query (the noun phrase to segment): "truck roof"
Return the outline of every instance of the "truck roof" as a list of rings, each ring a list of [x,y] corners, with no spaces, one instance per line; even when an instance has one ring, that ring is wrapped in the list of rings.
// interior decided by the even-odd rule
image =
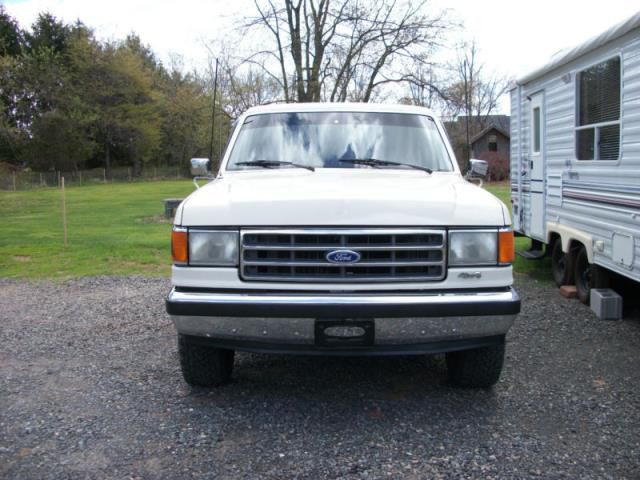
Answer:
[[[394,113],[417,114],[423,115],[436,116],[430,109],[424,107],[409,105],[372,103],[331,103],[328,102],[324,103],[277,103],[253,107],[247,110],[246,115],[273,113],[302,112],[363,112],[386,113]]]

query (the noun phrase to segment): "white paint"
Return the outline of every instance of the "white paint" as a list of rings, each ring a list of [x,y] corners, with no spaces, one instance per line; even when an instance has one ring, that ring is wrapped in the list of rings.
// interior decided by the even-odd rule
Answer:
[[[464,181],[459,174],[434,172],[431,176],[422,171],[382,169],[342,169],[316,168],[315,172],[299,169],[252,170],[224,173],[223,177],[197,190],[185,201],[181,218],[182,225],[257,226],[303,226],[307,225],[374,226],[503,226],[505,221],[499,200],[485,190]]]
[[[544,93],[542,92],[531,96],[529,104],[530,118],[530,150],[529,154],[530,162],[530,192],[531,200],[529,213],[530,217],[528,235],[539,240],[543,240],[545,236],[544,226],[545,222],[544,217],[545,206],[544,199],[544,164],[545,130],[544,125],[545,121],[544,98]]]
[[[513,283],[512,267],[485,267],[469,269],[451,269],[445,280],[434,282],[397,282],[393,284],[393,290],[405,290],[432,289],[436,290],[451,289],[472,289],[480,286],[488,288],[505,286]],[[196,268],[172,266],[172,284],[186,287],[220,289],[239,289],[246,288],[248,282],[242,281],[239,277],[237,268],[224,268],[202,267]],[[377,291],[389,290],[389,285],[382,282],[375,283],[349,283],[346,288],[344,283],[335,285],[339,289]],[[321,290],[325,291],[331,286],[325,282],[321,283],[300,283],[287,283],[286,290]],[[261,281],[259,282],[251,282],[251,288],[271,290],[284,288],[282,282],[275,282]],[[457,271],[464,272],[481,273],[482,278],[468,277],[461,277],[456,274]]]
[[[618,232],[613,234],[612,245],[612,257],[613,261],[627,267],[632,266],[634,261],[634,238],[630,235]]]
[[[530,168],[531,168],[530,177],[531,181],[543,181],[544,163],[544,121],[545,117],[544,106],[544,93],[539,93],[531,96],[530,105],[531,125],[530,132],[530,157],[531,161]]]
[[[545,235],[544,226],[544,194],[536,192],[531,192],[530,215],[530,229],[527,236],[540,240],[544,239]]]
[[[251,109],[241,117],[223,158],[219,178],[196,191],[184,202],[180,218],[181,225],[234,226],[298,226],[302,225],[365,226],[502,226],[510,224],[506,208],[495,196],[463,179],[456,164],[454,172],[436,172],[428,174],[420,170],[317,168],[314,172],[302,169],[290,169],[226,171],[225,167],[241,126],[247,116],[288,111],[356,111],[391,112],[434,116],[429,110],[420,107],[368,104],[321,104],[270,105]],[[436,121],[443,140],[447,138],[440,122]],[[453,153],[447,141],[447,148],[454,159]]]
[[[184,226],[254,227],[258,226],[281,227],[299,226],[310,227],[325,227],[346,226],[353,228],[378,227],[459,227],[463,226],[502,227],[510,223],[507,207],[490,193],[464,180],[457,166],[453,172],[435,172],[431,175],[419,170],[318,168],[314,171],[303,169],[289,169],[226,171],[225,166],[245,117],[239,121],[221,165],[221,172],[215,180],[194,192],[181,204],[175,221]],[[500,267],[451,269],[444,280],[393,284],[393,289],[445,289],[507,286],[512,284],[512,266]],[[194,268],[173,266],[172,276],[173,285],[215,288],[242,288],[248,284],[256,288],[282,288],[282,283],[248,282],[240,279],[237,268]],[[431,115],[426,108],[369,104],[296,104],[264,106],[252,109],[244,116],[286,111],[368,111]],[[386,290],[390,285],[383,283],[348,283],[348,290]],[[291,283],[286,286],[291,290],[329,288],[327,283]],[[345,284],[337,283],[334,288],[344,290]],[[437,127],[442,131],[442,124],[436,119]]]

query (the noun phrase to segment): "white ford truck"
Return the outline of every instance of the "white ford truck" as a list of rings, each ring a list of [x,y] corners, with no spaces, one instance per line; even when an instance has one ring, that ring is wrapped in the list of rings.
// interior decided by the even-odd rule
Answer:
[[[413,355],[445,352],[450,381],[459,386],[490,387],[499,379],[503,363],[505,337],[520,309],[520,299],[512,287],[513,236],[509,211],[501,201],[462,177],[441,122],[427,109],[407,105],[325,104],[284,104],[252,108],[239,119],[223,157],[217,176],[186,198],[177,209],[172,234],[172,287],[165,304],[178,332],[179,355],[184,378],[190,385],[215,386],[230,381],[235,351],[323,355]],[[192,164],[196,173],[206,173],[196,159]]]

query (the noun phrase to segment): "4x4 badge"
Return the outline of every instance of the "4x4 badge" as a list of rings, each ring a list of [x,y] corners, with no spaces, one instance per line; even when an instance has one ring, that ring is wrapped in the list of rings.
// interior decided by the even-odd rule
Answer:
[[[481,272],[462,272],[458,274],[458,277],[464,279],[473,279],[471,278],[479,279],[483,276]]]

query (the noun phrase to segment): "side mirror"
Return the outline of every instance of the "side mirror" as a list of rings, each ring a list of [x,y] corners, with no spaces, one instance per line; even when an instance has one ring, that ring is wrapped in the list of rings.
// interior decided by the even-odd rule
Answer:
[[[205,177],[209,175],[210,169],[210,160],[207,158],[191,158],[191,175],[195,177]]]
[[[488,164],[486,160],[473,159],[469,159],[470,167],[467,173],[466,177],[482,177],[486,176],[488,168]]]

